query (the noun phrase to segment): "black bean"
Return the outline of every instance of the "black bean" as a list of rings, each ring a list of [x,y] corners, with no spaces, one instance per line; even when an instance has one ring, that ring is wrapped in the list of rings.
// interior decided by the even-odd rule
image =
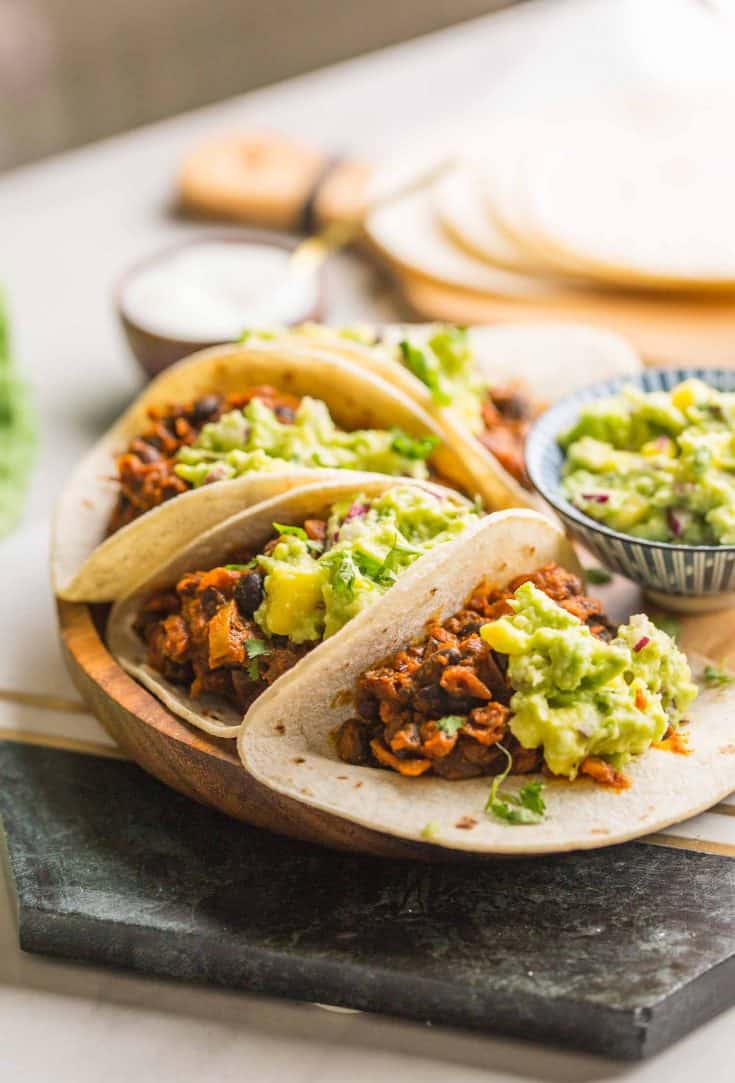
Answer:
[[[221,403],[220,397],[215,394],[210,394],[199,398],[194,404],[191,410],[190,416],[193,422],[201,423],[205,422],[219,411]]]
[[[252,570],[238,580],[234,590],[234,598],[240,613],[246,617],[250,617],[261,603],[263,596],[263,574],[257,570]]]
[[[533,414],[533,410],[532,405],[528,399],[521,395],[512,393],[510,394],[500,394],[493,396],[493,402],[503,417],[509,420],[528,420],[532,418]]]
[[[295,412],[292,407],[285,405],[276,405],[274,413],[275,411],[276,416],[281,423],[288,424],[292,424],[295,418]]]
[[[141,441],[140,446],[136,448],[136,452],[139,459],[145,463],[151,463],[160,459],[161,455],[159,450],[151,444],[146,442]]]
[[[225,600],[222,594],[215,587],[208,587],[201,593],[201,607],[203,612],[207,619],[211,619],[223,604]]]

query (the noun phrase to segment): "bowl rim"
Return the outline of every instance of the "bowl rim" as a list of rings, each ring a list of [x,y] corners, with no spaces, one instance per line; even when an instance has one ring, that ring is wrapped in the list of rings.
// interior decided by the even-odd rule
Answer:
[[[190,347],[191,352],[221,343],[218,341],[183,338],[176,336],[165,335],[151,329],[130,315],[125,304],[125,293],[130,283],[141,273],[189,248],[211,243],[222,243],[236,245],[258,245],[277,248],[292,254],[304,238],[299,235],[291,235],[276,231],[245,226],[207,225],[194,232],[170,241],[140,257],[118,274],[112,285],[112,302],[117,315],[123,324],[127,323],[137,331],[161,342]],[[312,309],[323,307],[327,283],[324,263],[315,270],[316,299]],[[223,345],[230,340],[222,340]]]
[[[735,393],[735,369],[707,367],[681,367],[647,366],[640,371],[589,384],[566,395],[551,405],[531,427],[526,442],[526,468],[533,486],[558,514],[589,531],[629,544],[648,549],[697,554],[735,553],[735,544],[717,545],[698,545],[650,540],[612,529],[580,511],[571,502],[548,486],[539,465],[543,451],[551,443],[555,443],[562,426],[554,426],[554,419],[566,413],[573,402],[585,403],[614,395],[627,385],[632,384],[645,389],[646,378],[655,374],[666,374],[677,382],[689,379],[701,379],[718,389],[718,382],[733,384],[731,390]]]

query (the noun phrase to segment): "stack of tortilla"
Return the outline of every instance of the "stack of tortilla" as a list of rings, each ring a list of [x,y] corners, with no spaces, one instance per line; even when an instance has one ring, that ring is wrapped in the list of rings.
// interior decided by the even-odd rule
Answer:
[[[731,105],[719,101],[698,109],[642,107],[619,116],[599,110],[592,115],[512,119],[481,128],[476,117],[450,145],[426,155],[411,152],[380,170],[374,180],[364,229],[370,245],[394,270],[408,299],[420,313],[457,322],[520,318],[574,318],[604,323],[629,336],[644,355],[658,363],[731,363],[733,355],[722,336],[735,288],[735,228],[728,208],[735,170],[735,155],[725,135],[734,115]]]

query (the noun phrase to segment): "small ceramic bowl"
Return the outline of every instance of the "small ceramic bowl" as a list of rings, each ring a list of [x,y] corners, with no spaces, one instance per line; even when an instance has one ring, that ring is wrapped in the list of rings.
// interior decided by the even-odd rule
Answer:
[[[188,248],[213,242],[230,244],[271,245],[290,252],[298,246],[299,238],[259,230],[208,230],[155,253],[132,266],[118,280],[114,293],[115,306],[131,350],[149,379],[177,361],[199,350],[222,343],[223,339],[214,337],[194,340],[166,336],[150,329],[141,322],[133,318],[126,308],[125,299],[126,290],[131,280],[141,272],[166,261]],[[326,279],[323,265],[315,270],[314,302],[295,314],[290,322],[296,324],[323,319],[325,304]]]
[[[533,485],[559,515],[571,535],[584,545],[608,568],[638,583],[655,603],[665,608],[683,612],[704,612],[735,605],[735,545],[703,546],[648,541],[618,532],[592,519],[572,505],[562,492],[561,473],[564,455],[556,440],[576,422],[582,408],[591,401],[615,395],[626,385],[634,384],[646,391],[668,391],[682,381],[697,377],[721,391],[735,391],[735,371],[712,369],[647,369],[636,375],[630,375],[588,386],[561,399],[542,415],[530,432],[526,448],[527,469]]]

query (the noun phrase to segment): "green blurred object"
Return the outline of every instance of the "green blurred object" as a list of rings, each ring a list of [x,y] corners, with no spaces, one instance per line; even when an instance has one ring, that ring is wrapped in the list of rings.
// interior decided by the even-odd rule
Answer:
[[[0,292],[0,538],[10,533],[17,523],[22,512],[35,453],[36,439],[35,419],[26,386],[14,373],[11,359],[9,323],[3,297]]]

